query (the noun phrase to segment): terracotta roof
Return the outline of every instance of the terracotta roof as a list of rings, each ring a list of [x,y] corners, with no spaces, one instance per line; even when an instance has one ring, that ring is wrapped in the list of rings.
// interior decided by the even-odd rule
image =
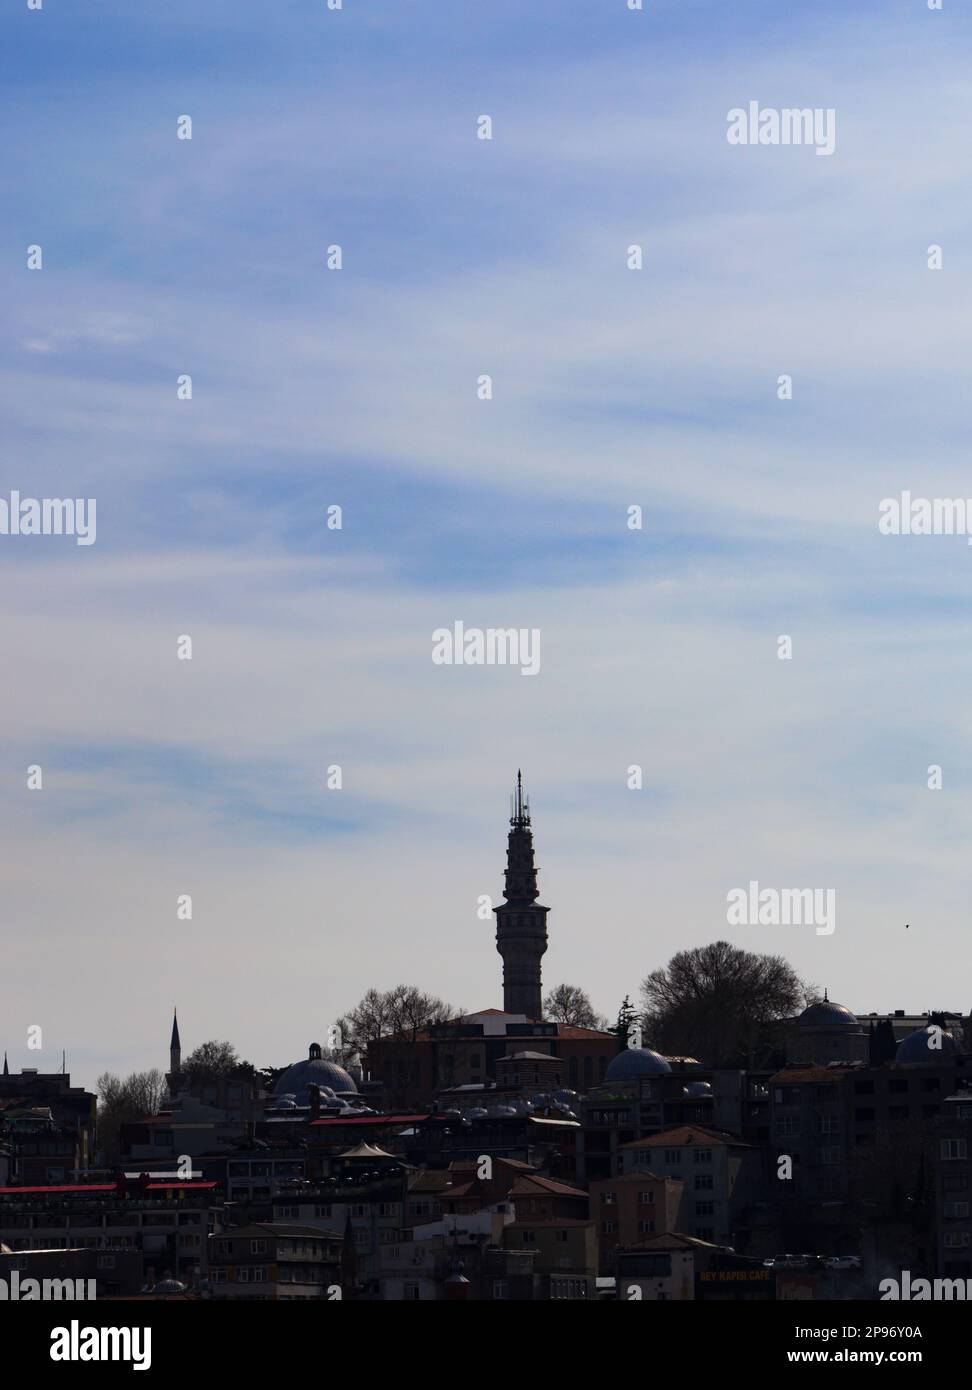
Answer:
[[[398,1114],[392,1115],[354,1117],[345,1119],[339,1118],[327,1118],[311,1121],[311,1127],[335,1126],[346,1127],[354,1126],[359,1127],[386,1125],[398,1125],[413,1124],[439,1118],[428,1114]]]
[[[588,1196],[587,1192],[560,1182],[537,1175],[525,1175],[516,1179],[510,1190],[510,1196],[525,1195],[535,1195],[538,1190],[542,1193],[582,1198],[587,1200]]]
[[[596,1188],[599,1190],[603,1187],[609,1190],[613,1185],[634,1182],[643,1183],[646,1179],[656,1181],[660,1183],[669,1182],[681,1182],[682,1180],[663,1175],[656,1174],[648,1170],[639,1170],[626,1174],[621,1174],[612,1178],[598,1179],[591,1182],[590,1187],[592,1191]]]
[[[693,1125],[684,1125],[638,1140],[630,1141],[620,1146],[624,1149],[632,1149],[677,1147],[697,1143],[705,1145],[730,1145],[740,1147],[751,1147],[730,1134]]]
[[[96,1193],[116,1193],[137,1198],[138,1194],[143,1191],[172,1190],[212,1190],[218,1186],[216,1181],[149,1182],[143,1186],[138,1184],[137,1180],[133,1180],[121,1190],[117,1184],[73,1184],[0,1187],[0,1195],[50,1194],[61,1193],[81,1194]]]
[[[536,1171],[533,1165],[522,1161],[504,1157],[498,1157],[493,1160],[495,1166],[508,1168],[531,1173]],[[455,1160],[450,1165],[449,1171],[453,1173],[472,1173],[478,1171],[478,1163],[473,1160]]]
[[[593,1220],[577,1218],[553,1217],[540,1217],[532,1219],[525,1215],[509,1224],[503,1229],[518,1229],[540,1227],[558,1228],[563,1227],[592,1227],[594,1224]]]
[[[769,1084],[777,1084],[800,1083],[813,1081],[841,1079],[850,1073],[856,1073],[861,1069],[850,1066],[844,1067],[833,1067],[812,1066],[787,1069],[778,1072],[770,1078]]]
[[[635,1246],[620,1247],[616,1253],[636,1253],[640,1251],[656,1249],[690,1249],[699,1248],[710,1250],[722,1248],[712,1243],[678,1233],[659,1234],[646,1237]]]

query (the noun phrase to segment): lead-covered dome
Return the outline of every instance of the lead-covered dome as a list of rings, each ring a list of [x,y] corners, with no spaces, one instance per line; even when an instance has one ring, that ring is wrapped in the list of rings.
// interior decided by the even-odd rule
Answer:
[[[616,1055],[608,1065],[605,1075],[605,1081],[612,1082],[627,1081],[649,1076],[655,1076],[670,1073],[671,1068],[667,1060],[655,1051],[645,1048],[629,1048]]]
[[[274,1091],[276,1097],[292,1095],[300,1106],[311,1103],[307,1087],[314,1085],[337,1094],[357,1094],[355,1083],[347,1071],[335,1063],[324,1059],[320,1045],[312,1042],[309,1049],[308,1058],[289,1067],[277,1081]]]
[[[844,1027],[857,1029],[861,1026],[856,1016],[846,1007],[828,999],[825,993],[824,1000],[815,1002],[807,1007],[799,1017],[798,1022],[802,1028],[824,1028],[828,1029]]]
[[[906,1036],[898,1045],[894,1060],[898,1063],[931,1066],[940,1064],[943,1059],[954,1057],[957,1049],[955,1039],[949,1031],[936,1025],[927,1025]]]

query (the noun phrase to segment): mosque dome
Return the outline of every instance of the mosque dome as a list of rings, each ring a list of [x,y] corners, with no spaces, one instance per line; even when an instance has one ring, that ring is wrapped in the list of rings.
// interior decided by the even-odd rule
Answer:
[[[825,993],[824,999],[811,1004],[802,1012],[797,1021],[800,1028],[820,1029],[847,1028],[860,1029],[861,1026],[856,1016],[847,1008],[830,1000]]]
[[[710,1083],[702,1081],[694,1081],[687,1084],[683,1089],[683,1093],[686,1097],[699,1099],[713,1096],[712,1088]]]
[[[318,1043],[311,1043],[308,1058],[289,1067],[277,1081],[274,1092],[276,1098],[290,1094],[296,1097],[298,1104],[305,1105],[311,1103],[307,1087],[314,1085],[338,1095],[343,1094],[357,1094],[355,1083],[347,1071],[335,1063],[325,1060],[322,1055],[322,1049]]]
[[[605,1075],[605,1082],[621,1082],[635,1080],[641,1077],[662,1075],[670,1072],[671,1068],[667,1060],[659,1054],[648,1048],[629,1048],[617,1054],[608,1065]]]
[[[938,1064],[944,1059],[953,1057],[957,1050],[954,1037],[950,1032],[935,1025],[927,1025],[906,1036],[898,1045],[894,1060],[898,1063],[931,1066]]]

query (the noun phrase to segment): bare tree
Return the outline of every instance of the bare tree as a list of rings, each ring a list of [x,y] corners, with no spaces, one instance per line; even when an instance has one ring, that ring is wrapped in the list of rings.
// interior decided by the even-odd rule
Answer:
[[[144,1072],[133,1072],[124,1080],[110,1072],[103,1073],[96,1082],[99,1099],[97,1114],[97,1140],[106,1162],[116,1162],[119,1155],[120,1126],[158,1113],[166,1094],[165,1078],[158,1069]]]
[[[548,992],[543,1000],[543,1012],[545,1018],[558,1022],[566,1026],[602,1029],[606,1027],[606,1020],[597,1015],[586,992],[580,987],[568,984],[559,984]]]

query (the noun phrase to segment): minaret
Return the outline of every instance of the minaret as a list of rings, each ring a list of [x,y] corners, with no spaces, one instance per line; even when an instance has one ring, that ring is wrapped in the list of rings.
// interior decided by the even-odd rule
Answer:
[[[181,1065],[181,1044],[179,1035],[176,1009],[174,1007],[173,1023],[170,1044],[170,1071],[174,1074],[179,1073]]]
[[[535,866],[529,804],[523,793],[521,774],[518,770],[516,790],[512,799],[504,893],[505,903],[495,909],[497,923],[496,942],[504,963],[504,1012],[521,1014],[538,1021],[542,1018],[541,958],[547,948],[546,917],[549,909],[538,903],[537,871]]]
[[[172,1029],[170,1041],[170,1070],[166,1077],[170,1096],[175,1097],[184,1086],[185,1078],[181,1072],[181,1045],[178,1027],[176,1008],[174,1008]]]

